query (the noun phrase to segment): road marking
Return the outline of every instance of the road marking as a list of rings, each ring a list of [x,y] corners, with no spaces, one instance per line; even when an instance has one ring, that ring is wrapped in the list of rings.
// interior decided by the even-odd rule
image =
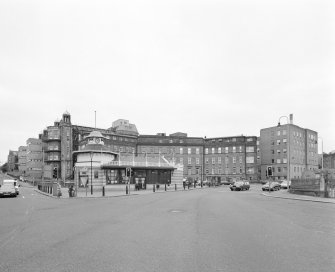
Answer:
[[[182,213],[184,211],[178,210],[173,210],[169,212],[176,213]]]

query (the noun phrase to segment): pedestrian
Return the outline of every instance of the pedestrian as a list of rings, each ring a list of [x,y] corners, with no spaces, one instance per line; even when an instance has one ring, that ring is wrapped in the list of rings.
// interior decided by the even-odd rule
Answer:
[[[57,183],[57,195],[59,199],[62,195],[61,188],[61,187],[59,183]]]

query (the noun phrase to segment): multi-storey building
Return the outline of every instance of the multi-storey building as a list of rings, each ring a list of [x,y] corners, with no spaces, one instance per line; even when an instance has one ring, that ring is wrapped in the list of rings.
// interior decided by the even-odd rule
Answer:
[[[40,179],[42,177],[43,159],[42,146],[42,142],[41,138],[37,139],[38,138],[29,138],[26,142],[27,146],[26,159],[26,173],[28,177],[36,179]]]
[[[136,141],[138,133],[135,125],[129,123],[129,121],[120,119],[114,122],[111,128],[107,129],[101,129],[77,125],[73,125],[71,122],[71,115],[67,112],[65,112],[60,121],[56,121],[53,126],[48,126],[46,130],[43,133],[44,150],[46,155],[45,158],[45,163],[51,166],[58,179],[64,180],[73,178],[73,167],[74,163],[72,153],[80,149],[79,145],[86,142],[81,141],[93,131],[98,131],[104,135],[107,139],[105,143],[107,148],[114,152],[117,152],[121,154],[131,154],[135,152],[136,145]]]
[[[18,169],[21,175],[25,176],[26,174],[26,167],[27,157],[26,159],[27,153],[27,147],[25,146],[20,146],[18,150]]]
[[[335,169],[335,151],[333,151],[328,154],[324,153],[323,156],[323,168],[326,169]]]
[[[7,164],[7,171],[9,172],[13,172],[18,170],[18,151],[14,151],[10,150],[8,155]]]
[[[317,142],[318,136],[317,132],[309,129],[302,128],[293,124],[293,116],[291,115],[290,122],[286,124],[272,127],[261,129],[260,134],[261,166],[261,178],[266,180],[267,174],[267,167],[271,166],[274,179],[284,179],[301,178],[303,171],[308,170],[313,170],[318,168],[318,147]]]
[[[257,137],[253,136],[248,137],[246,136],[238,136],[234,137],[208,138],[204,139],[204,166],[206,179],[218,182],[231,180],[232,179],[240,179],[257,180]]]
[[[203,179],[203,139],[198,137],[187,137],[187,134],[178,132],[168,136],[164,133],[159,133],[156,135],[139,135],[137,141],[136,153],[151,157],[162,157],[166,160],[183,166],[183,176],[192,178],[194,180],[198,180]]]

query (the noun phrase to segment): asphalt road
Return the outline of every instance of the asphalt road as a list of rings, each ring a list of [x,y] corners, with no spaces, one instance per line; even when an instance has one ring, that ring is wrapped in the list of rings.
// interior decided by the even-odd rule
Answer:
[[[196,190],[117,197],[101,199],[57,199],[44,196],[34,192],[32,188],[21,187],[20,197],[0,199],[0,271],[175,271],[267,271],[335,271],[335,205],[331,204],[271,198],[262,196],[259,187],[243,192],[230,192],[227,187],[209,188]]]

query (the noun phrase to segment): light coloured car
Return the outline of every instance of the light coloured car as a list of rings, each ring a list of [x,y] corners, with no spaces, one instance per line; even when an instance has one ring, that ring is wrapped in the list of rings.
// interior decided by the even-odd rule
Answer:
[[[291,181],[283,180],[280,185],[281,189],[288,189],[290,187],[291,183]]]
[[[15,187],[13,183],[4,183],[0,188],[0,197],[11,196],[17,197],[17,193]]]

